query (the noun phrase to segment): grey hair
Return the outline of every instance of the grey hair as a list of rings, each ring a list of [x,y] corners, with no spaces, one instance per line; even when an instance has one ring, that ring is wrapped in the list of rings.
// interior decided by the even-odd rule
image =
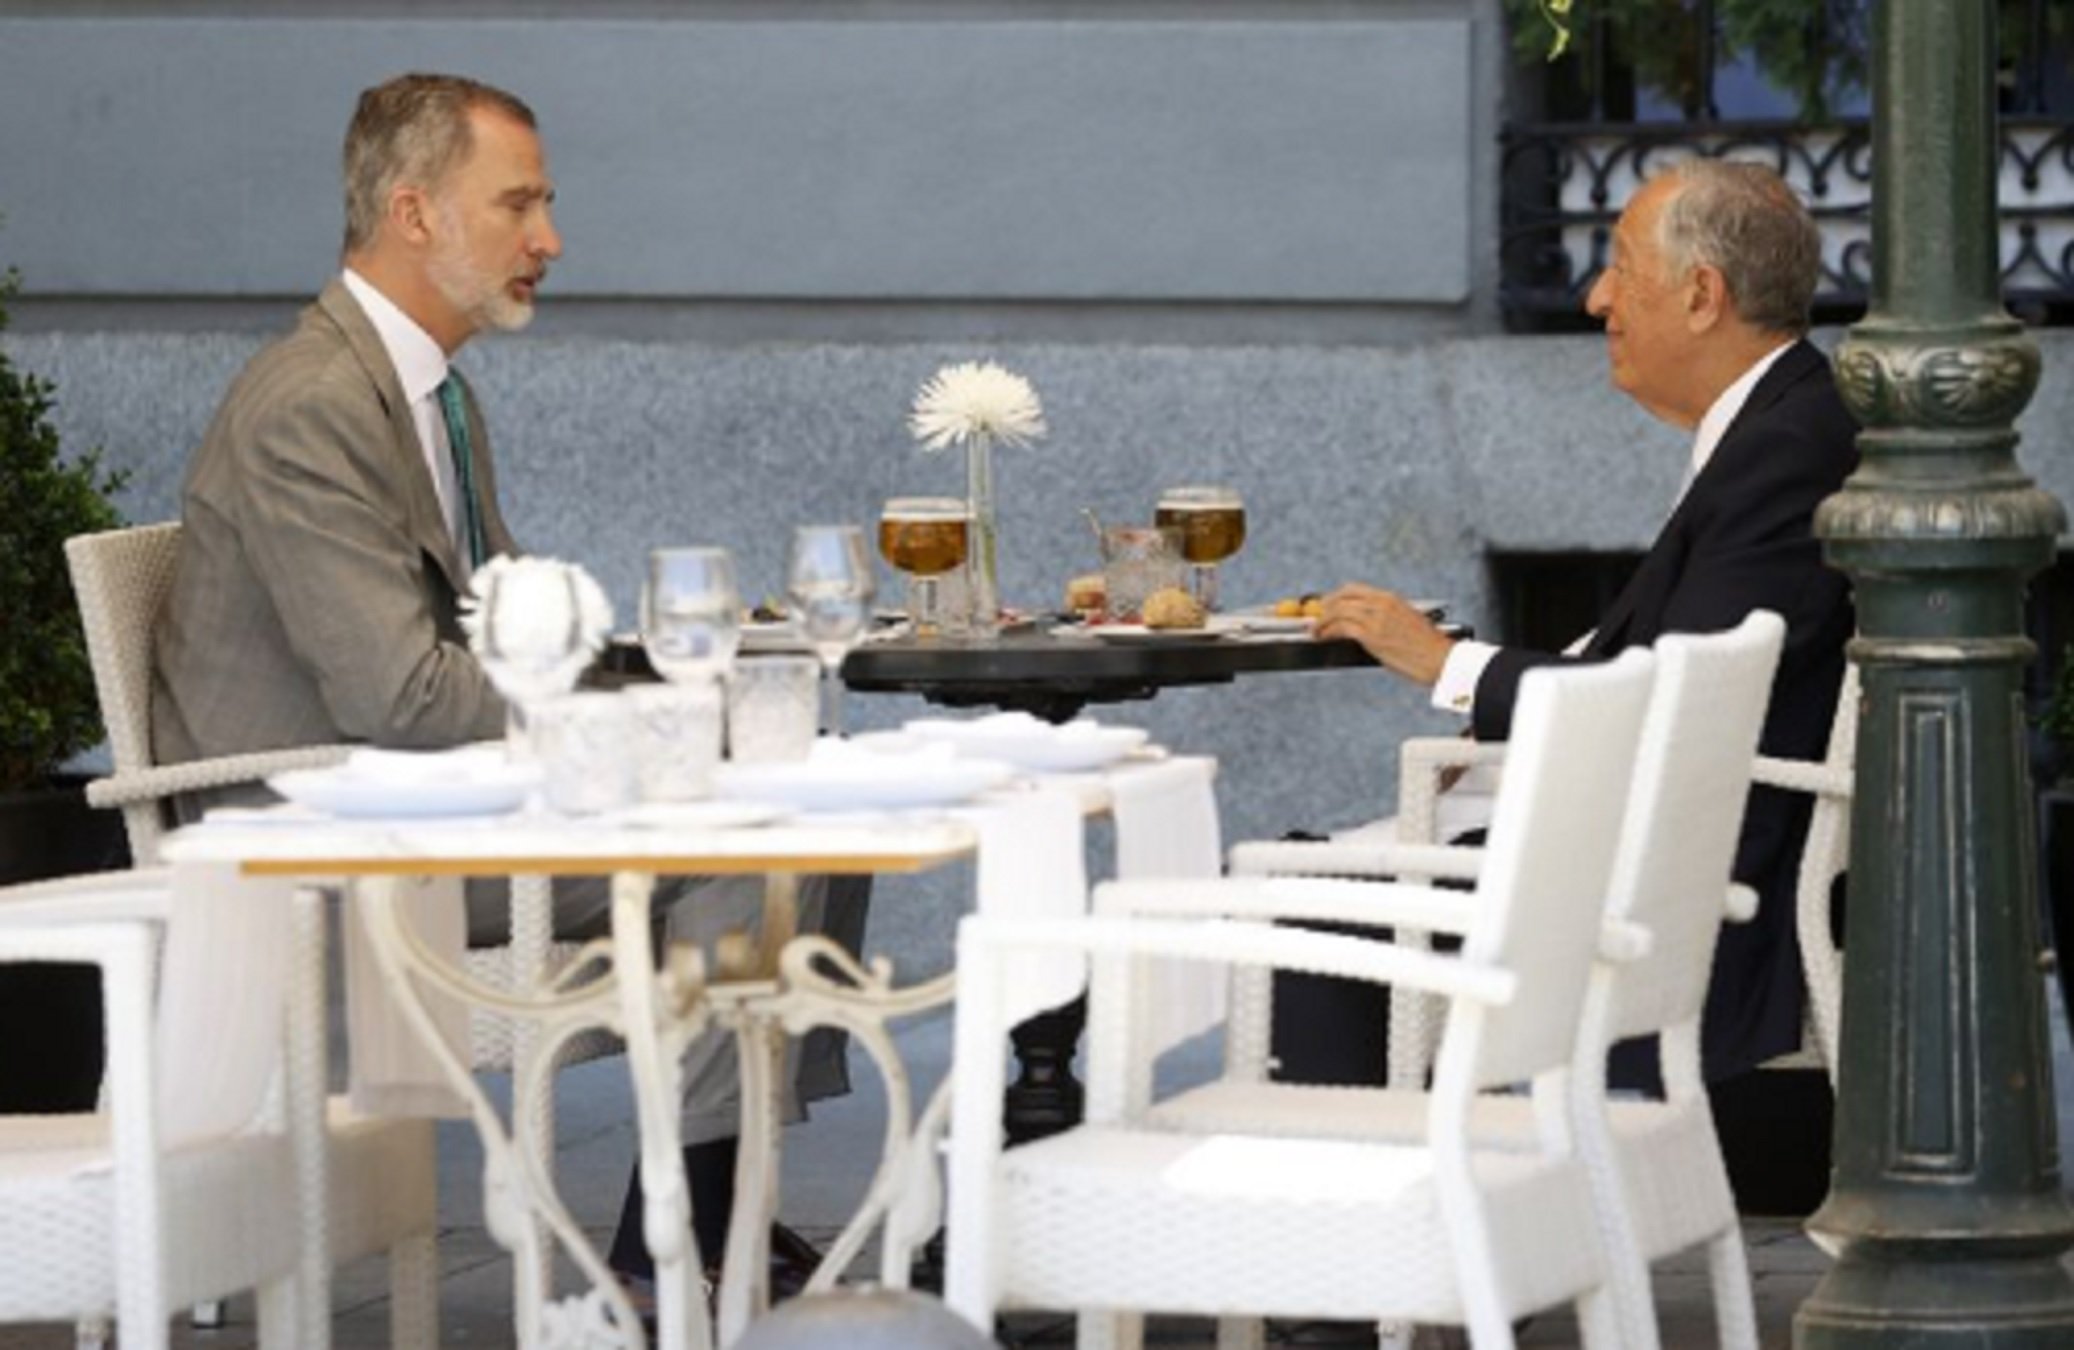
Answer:
[[[1741,320],[1763,331],[1799,336],[1809,328],[1813,295],[1820,277],[1821,232],[1801,199],[1776,172],[1763,164],[1694,156],[1677,164],[1661,175],[1678,186],[1658,216],[1658,238],[1668,267],[1678,276],[1701,264],[1719,269]]]
[[[530,128],[538,126],[532,110],[509,92],[464,77],[435,74],[405,74],[362,92],[348,129],[343,152],[345,199],[344,252],[353,253],[372,242],[394,188],[405,183],[434,189],[473,147],[468,112],[478,106],[497,110]]]

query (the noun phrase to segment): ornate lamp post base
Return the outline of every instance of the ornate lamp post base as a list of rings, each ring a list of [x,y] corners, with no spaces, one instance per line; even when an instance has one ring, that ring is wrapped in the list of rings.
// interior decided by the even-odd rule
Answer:
[[[2074,1348],[2074,1280],[2060,1258],[2074,1243],[2074,1215],[2061,1188],[2039,942],[2032,796],[2026,766],[2022,671],[2036,653],[2023,634],[2023,586],[2049,560],[2065,514],[2020,471],[2013,424],[2037,384],[2038,353],[2001,308],[1997,279],[1993,7],[1976,0],[1887,0],[1875,8],[1874,305],[1837,357],[1838,385],[1864,427],[1861,468],[1816,519],[1831,561],[1852,575],[1862,636],[1850,653],[1862,670],[1833,1191],[1808,1228],[1838,1260],[1795,1317],[1799,1350]]]
[[[2057,1252],[1969,1261],[1903,1251],[1873,1252],[1870,1244],[1854,1244],[1797,1312],[1795,1346],[1843,1350],[1903,1346],[1916,1350],[1982,1350],[2060,1350],[2074,1343],[2073,1291]]]

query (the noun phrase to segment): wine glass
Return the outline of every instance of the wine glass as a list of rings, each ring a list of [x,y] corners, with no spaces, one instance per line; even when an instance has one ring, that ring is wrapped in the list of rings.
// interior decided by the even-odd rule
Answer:
[[[1218,564],[1238,552],[1245,540],[1246,524],[1243,502],[1238,491],[1225,487],[1193,486],[1172,488],[1162,494],[1155,509],[1155,524],[1180,530],[1183,557],[1191,566],[1191,591],[1207,611],[1216,609]]]
[[[935,637],[939,630],[938,577],[965,564],[969,547],[971,517],[968,503],[962,499],[939,497],[900,497],[887,500],[881,514],[878,535],[879,552],[888,564],[908,577],[908,609],[915,637]]]
[[[574,573],[568,569],[520,565],[480,568],[473,581],[477,591],[477,628],[471,644],[485,674],[507,702],[507,752],[515,759],[528,759],[533,755],[527,706],[569,691],[589,657],[583,634],[583,604]]]
[[[821,659],[827,693],[825,725],[831,735],[840,731],[840,688],[838,674],[844,656],[863,631],[874,590],[873,573],[862,529],[849,525],[798,526],[794,534],[788,572],[788,591],[803,634]]]
[[[649,553],[647,578],[642,594],[640,612],[641,633],[651,664],[671,683],[686,684],[718,680],[726,675],[740,643],[740,602],[733,559],[725,549],[715,547],[660,548]]]

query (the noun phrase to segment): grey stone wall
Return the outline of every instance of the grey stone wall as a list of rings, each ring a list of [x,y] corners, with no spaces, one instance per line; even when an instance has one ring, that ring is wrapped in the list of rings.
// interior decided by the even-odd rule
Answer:
[[[1190,480],[1230,483],[1248,500],[1250,541],[1226,574],[1226,598],[1237,605],[1360,578],[1451,601],[1459,615],[1488,630],[1487,550],[1642,549],[1660,522],[1683,468],[1688,442],[1608,389],[1596,339],[1476,339],[1370,348],[1069,346],[729,345],[519,338],[476,343],[460,357],[480,388],[496,446],[507,514],[529,548],[583,561],[630,619],[644,549],[663,543],[718,543],[736,550],[747,590],[779,592],[789,527],[810,520],[868,521],[888,494],[961,491],[962,463],[918,451],[902,425],[915,386],[945,360],[992,355],[1035,381],[1053,428],[1049,441],[999,454],[1005,590],[1011,602],[1042,606],[1094,558],[1080,506],[1115,520],[1146,517],[1161,487]],[[1165,744],[1218,756],[1225,829],[1230,840],[1356,822],[1392,806],[1396,741],[1454,729],[1413,690],[1376,671],[1255,678],[1103,710],[1101,716],[1146,725]],[[54,334],[11,336],[10,353],[59,385],[58,424],[69,445],[97,445],[136,475],[123,506],[137,522],[173,517],[181,468],[225,384],[258,341],[246,335]],[[2073,502],[2074,341],[2045,333],[2046,382],[2024,421],[2023,462],[2051,489]],[[953,881],[891,883],[874,924],[893,950],[925,967],[947,959],[948,915],[966,892]],[[892,725],[923,710],[909,698],[851,696],[855,726]]]

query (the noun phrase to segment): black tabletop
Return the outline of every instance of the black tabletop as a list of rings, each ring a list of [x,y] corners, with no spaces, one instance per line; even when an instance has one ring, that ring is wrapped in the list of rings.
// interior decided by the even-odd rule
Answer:
[[[846,686],[859,692],[909,692],[951,707],[987,706],[1028,712],[1055,722],[1071,719],[1087,704],[1145,699],[1168,687],[1232,682],[1239,675],[1373,666],[1373,659],[1352,640],[1316,641],[1305,635],[1175,635],[1155,641],[1110,642],[1067,629],[1005,634],[989,644],[968,644],[908,638],[878,639],[850,652],[841,671]]]

